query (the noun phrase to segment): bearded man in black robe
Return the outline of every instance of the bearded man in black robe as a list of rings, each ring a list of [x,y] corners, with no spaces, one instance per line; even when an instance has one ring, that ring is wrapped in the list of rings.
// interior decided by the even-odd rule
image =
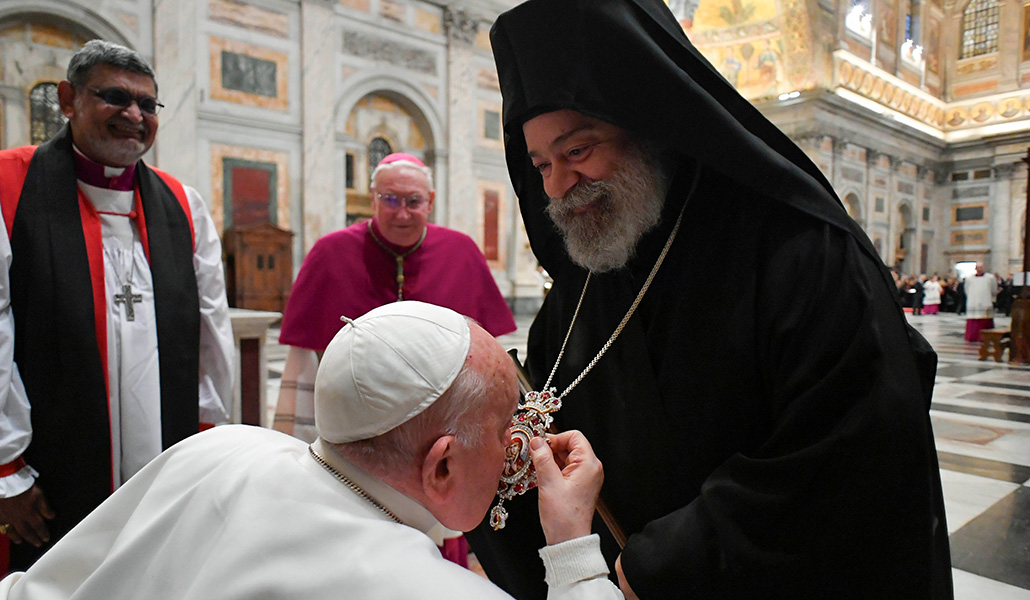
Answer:
[[[564,405],[555,415],[558,428],[583,430],[606,467],[602,499],[628,538],[623,550],[597,519],[606,556],[628,598],[952,598],[953,592],[940,476],[928,412],[936,364],[932,348],[908,326],[894,295],[892,278],[864,233],[846,213],[830,185],[804,153],[735,91],[692,46],[662,0],[531,0],[498,17],[490,35],[501,84],[507,162],[532,247],[555,283],[529,333],[527,369],[536,387],[555,387]],[[535,549],[543,544],[532,493],[509,501],[506,529],[475,532],[471,545],[491,578],[519,599],[545,597]],[[592,369],[588,365],[611,342]]]

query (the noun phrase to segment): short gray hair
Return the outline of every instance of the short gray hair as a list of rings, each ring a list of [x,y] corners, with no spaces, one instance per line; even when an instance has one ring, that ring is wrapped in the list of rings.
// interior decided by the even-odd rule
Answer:
[[[76,88],[81,88],[85,84],[92,69],[99,65],[107,65],[124,70],[148,76],[153,80],[156,94],[157,90],[156,76],[152,67],[136,52],[126,47],[112,42],[101,40],[91,40],[84,45],[70,60],[67,72],[67,80]]]
[[[487,425],[484,421],[486,414],[482,409],[488,399],[487,392],[491,383],[484,375],[473,369],[466,362],[448,390],[422,412],[406,422],[383,434],[369,439],[339,444],[329,444],[342,454],[375,475],[406,470],[418,465],[436,440],[442,435],[453,435],[457,443],[464,447],[475,448],[483,443]]]
[[[429,167],[407,160],[402,159],[387,163],[381,163],[375,167],[370,177],[370,185],[374,186],[378,174],[387,171],[402,168],[412,168],[424,174],[428,183],[428,188],[430,191],[434,190],[432,171]]]

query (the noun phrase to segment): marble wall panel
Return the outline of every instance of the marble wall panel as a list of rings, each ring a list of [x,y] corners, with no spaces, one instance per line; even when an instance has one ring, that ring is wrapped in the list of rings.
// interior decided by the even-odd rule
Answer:
[[[339,0],[340,5],[350,9],[368,13],[370,12],[370,0]]]
[[[283,13],[263,8],[238,0],[210,0],[208,4],[208,15],[211,20],[283,38],[289,38],[289,16]]]
[[[984,202],[982,203],[971,203],[957,204],[952,206],[952,217],[951,221],[953,225],[987,224],[988,203]]]
[[[414,26],[418,29],[437,35],[443,34],[443,22],[441,13],[432,12],[419,8],[415,8],[414,15]]]
[[[289,103],[288,57],[285,53],[240,41],[213,37],[209,39],[210,65],[210,94],[212,99],[281,111],[287,111]]]
[[[225,202],[224,193],[224,179],[225,175],[223,166],[226,158],[257,163],[272,163],[276,165],[276,174],[277,222],[286,228],[290,222],[289,154],[265,149],[214,143],[210,143],[211,193],[209,199],[209,206],[218,231],[223,231]]]

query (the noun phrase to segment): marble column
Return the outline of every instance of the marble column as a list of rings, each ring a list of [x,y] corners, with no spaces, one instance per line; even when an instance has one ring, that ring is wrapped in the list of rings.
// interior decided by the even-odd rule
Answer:
[[[156,166],[167,171],[184,183],[202,189],[200,178],[201,168],[208,170],[208,157],[198,151],[199,143],[197,134],[199,94],[198,82],[197,29],[207,5],[205,0],[155,0],[153,8],[154,36],[154,54],[153,65],[156,72],[160,99],[165,106],[159,115],[159,128],[154,149]]]
[[[990,253],[991,259],[990,270],[1006,278],[1010,271],[1020,271],[1021,267],[1014,270],[1010,264],[1011,254],[1011,240],[1012,232],[1010,216],[1013,203],[1013,180],[1017,167],[1023,167],[1023,163],[1007,163],[994,166],[992,174],[995,182],[993,196],[989,208],[990,215],[988,228]]]
[[[339,33],[334,26],[334,2],[330,0],[303,0],[301,5],[302,157],[302,185],[300,207],[303,225],[299,234],[299,243],[305,255],[321,236],[345,225],[345,207],[337,199],[338,194],[334,182],[340,167],[334,164],[334,110],[337,103],[336,77],[333,71],[336,43],[331,43]]]
[[[476,74],[473,63],[474,53],[473,45],[479,26],[478,20],[465,10],[454,6],[445,8],[444,21],[448,40],[447,51],[448,124],[447,145],[449,150],[447,174],[448,207],[443,224],[468,234],[481,245],[484,239],[479,226],[482,209],[477,193],[478,187],[473,165],[473,151],[477,141],[475,128],[477,123],[476,88]]]

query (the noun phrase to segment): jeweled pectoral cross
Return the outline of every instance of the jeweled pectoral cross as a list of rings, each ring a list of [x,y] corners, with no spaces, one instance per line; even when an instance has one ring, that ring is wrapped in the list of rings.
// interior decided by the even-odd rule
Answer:
[[[122,293],[114,295],[114,300],[116,304],[126,304],[126,319],[129,321],[135,321],[134,303],[142,302],[142,294],[132,294],[131,284],[124,284],[122,287]]]

